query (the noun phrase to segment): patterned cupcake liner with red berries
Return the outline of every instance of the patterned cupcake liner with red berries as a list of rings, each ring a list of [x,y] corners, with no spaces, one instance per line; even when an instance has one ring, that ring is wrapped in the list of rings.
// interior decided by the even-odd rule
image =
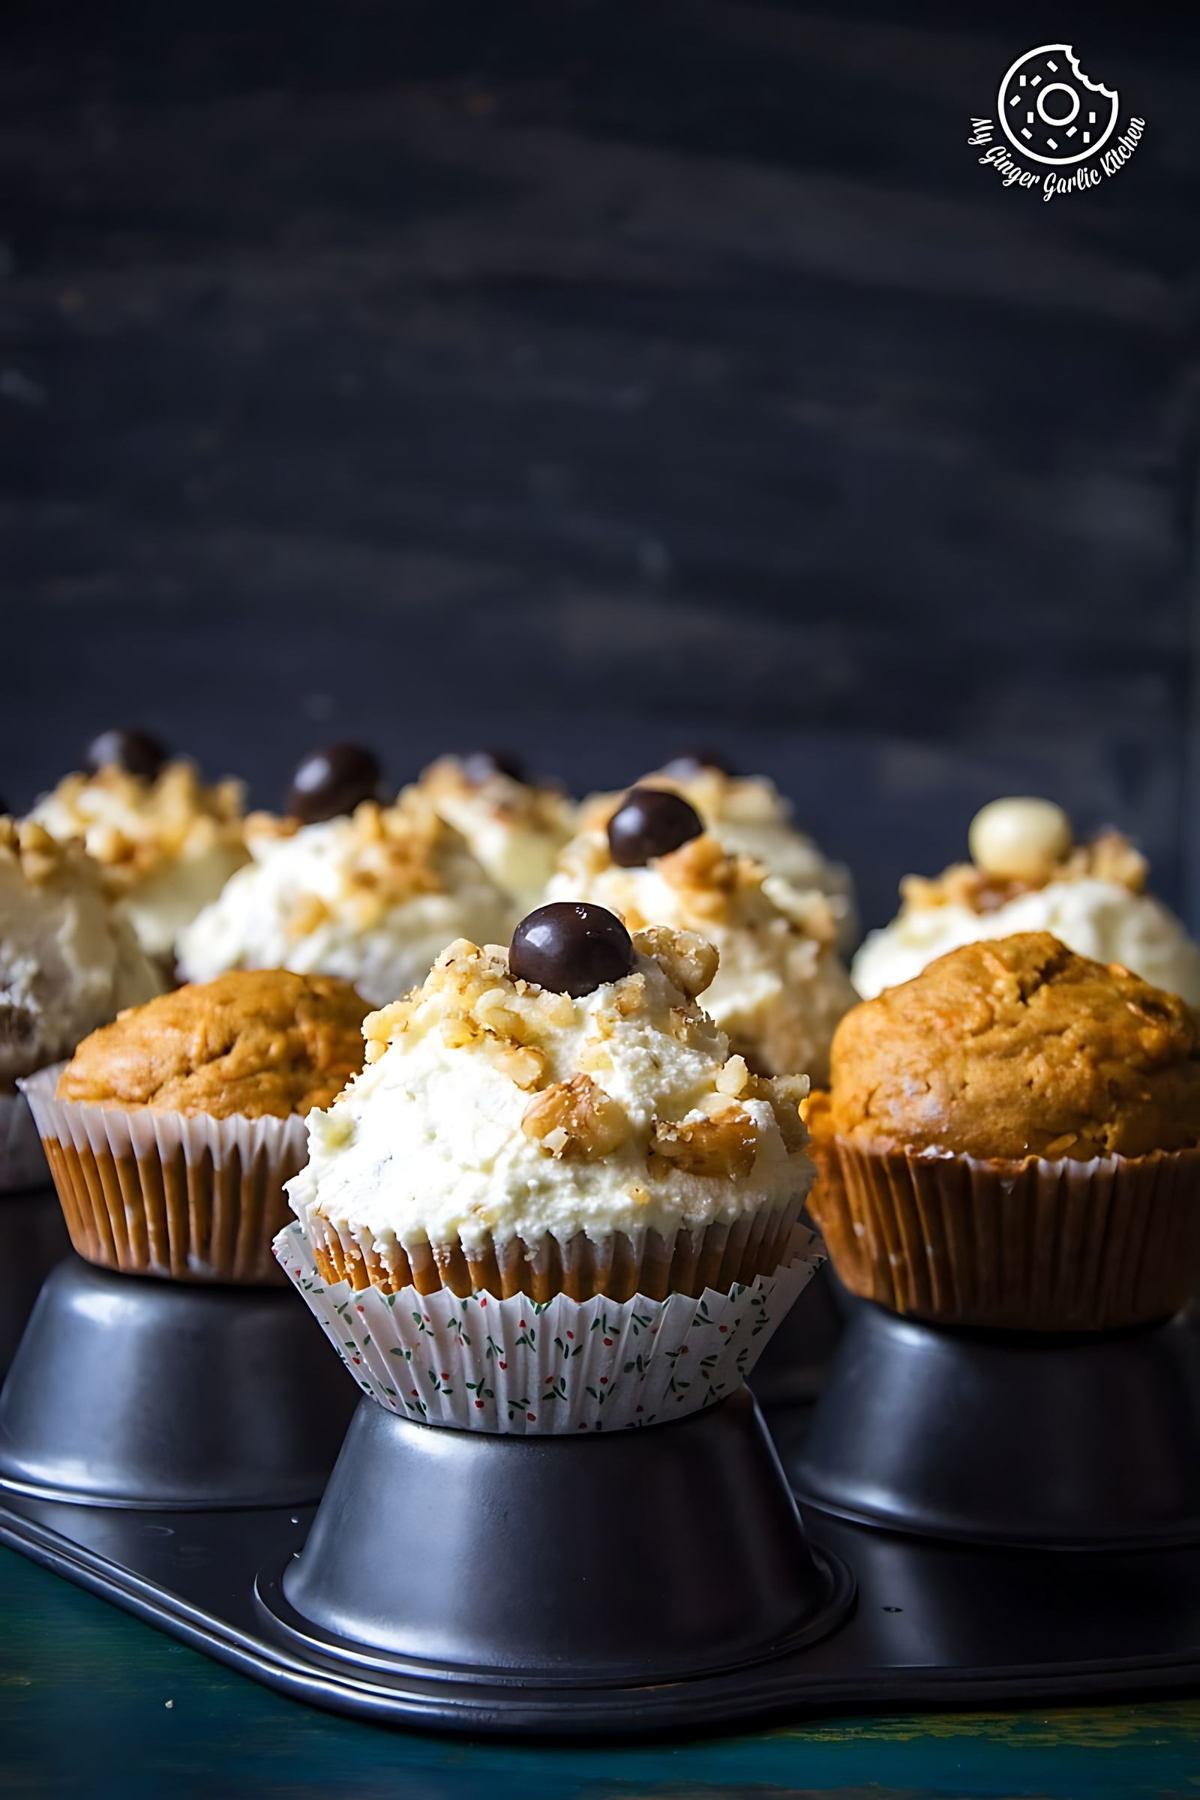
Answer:
[[[561,1293],[542,1302],[521,1294],[501,1299],[480,1290],[461,1297],[445,1286],[424,1294],[413,1285],[396,1292],[323,1279],[302,1222],[286,1227],[275,1240],[275,1255],[363,1390],[389,1411],[425,1423],[504,1434],[535,1435],[630,1428],[664,1423],[702,1409],[729,1394],[748,1376],[787,1311],[825,1259],[816,1234],[797,1226],[781,1266],[746,1285],[735,1282],[724,1292],[708,1289],[698,1297],[675,1293],[656,1301],[640,1295],[619,1303],[600,1295],[578,1302]]]

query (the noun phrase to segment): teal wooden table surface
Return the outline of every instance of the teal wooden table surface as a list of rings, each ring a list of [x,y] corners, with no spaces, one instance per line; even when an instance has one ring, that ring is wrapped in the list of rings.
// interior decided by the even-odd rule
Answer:
[[[652,1744],[541,1748],[390,1731],[345,1720],[284,1700],[6,1551],[0,1551],[0,1792],[7,1796],[61,1794],[94,1796],[248,1794],[262,1797],[432,1800],[552,1795],[565,1800],[660,1796],[686,1800],[736,1794],[769,1797],[834,1795],[853,1800],[1035,1796],[1040,1800],[1161,1800],[1200,1796],[1200,1699],[1070,1709],[831,1718],[756,1734]]]

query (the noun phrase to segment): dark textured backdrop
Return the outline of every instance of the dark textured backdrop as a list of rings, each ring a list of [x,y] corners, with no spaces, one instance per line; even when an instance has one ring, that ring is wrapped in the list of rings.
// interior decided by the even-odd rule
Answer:
[[[1069,25],[1041,8],[804,7],[711,0],[657,6],[354,3],[328,9],[187,1],[176,5],[8,6],[0,55],[0,521],[5,628],[0,787],[23,805],[104,722],[143,721],[274,802],[296,752],[334,732],[376,740],[399,779],[440,748],[505,739],[578,784],[613,783],[697,735],[775,772],[820,836],[859,867],[869,917],[884,917],[906,866],[932,868],[960,849],[967,814],[1009,786],[1056,792],[1086,824],[1112,818],[1140,836],[1164,890],[1198,918],[1200,894],[1188,878],[1189,553],[1196,460],[1189,331],[1197,271],[1196,43],[1145,12],[1069,23],[1082,63],[1148,123],[1129,167],[1095,192],[1051,203],[1005,189],[964,141],[1013,57]]]

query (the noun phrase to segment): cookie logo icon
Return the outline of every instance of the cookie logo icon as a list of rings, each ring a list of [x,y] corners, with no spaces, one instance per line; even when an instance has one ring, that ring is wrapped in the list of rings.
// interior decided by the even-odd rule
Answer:
[[[1117,122],[1118,93],[1084,76],[1069,44],[1050,44],[1029,51],[1012,64],[1001,82],[998,98],[999,121],[1007,138],[1024,157],[1045,164],[1060,165],[1080,162],[1098,152],[1111,135]]]

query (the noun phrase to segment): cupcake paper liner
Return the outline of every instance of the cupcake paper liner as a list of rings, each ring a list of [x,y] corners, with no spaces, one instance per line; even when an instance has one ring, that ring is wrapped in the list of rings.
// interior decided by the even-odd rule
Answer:
[[[725,1293],[734,1281],[747,1285],[759,1275],[773,1272],[785,1259],[802,1203],[800,1198],[785,1206],[693,1231],[680,1229],[666,1238],[651,1230],[634,1237],[616,1232],[597,1242],[580,1231],[565,1245],[548,1233],[534,1246],[519,1238],[498,1244],[490,1238],[469,1253],[460,1246],[385,1244],[371,1230],[334,1223],[313,1210],[304,1217],[318,1273],[328,1282],[347,1280],[356,1290],[375,1285],[390,1294],[412,1286],[425,1295],[446,1287],[462,1298],[478,1290],[504,1298],[523,1293],[542,1303],[562,1293],[577,1301],[601,1295],[621,1303],[637,1295],[660,1301],[675,1292],[698,1296],[710,1287]]]
[[[85,1260],[126,1273],[159,1276],[182,1281],[278,1284],[281,1278],[271,1250],[273,1237],[291,1215],[283,1185],[307,1161],[307,1132],[304,1118],[214,1118],[143,1109],[129,1110],[55,1098],[60,1066],[42,1071],[21,1083],[37,1125],[74,1248]]]
[[[22,1092],[11,1093],[0,1091],[0,1195],[33,1189],[47,1185],[50,1179],[50,1172],[37,1127],[26,1098]]]
[[[396,1291],[323,1279],[304,1222],[291,1224],[277,1237],[274,1252],[362,1389],[389,1411],[430,1424],[505,1434],[533,1435],[630,1428],[662,1423],[700,1410],[732,1392],[749,1374],[788,1309],[825,1259],[816,1235],[796,1225],[780,1266],[746,1284],[654,1299],[638,1294],[620,1302],[599,1294],[581,1301],[562,1293],[540,1301],[523,1292],[504,1298],[480,1289],[461,1296],[444,1285],[424,1294],[413,1284]]]
[[[850,1291],[902,1315],[962,1326],[1042,1331],[1098,1331],[1146,1323],[1171,1316],[1185,1306],[1200,1283],[1200,1150],[1190,1149],[1131,1158],[989,1161],[944,1152],[865,1149],[839,1138],[816,1147],[820,1176],[808,1203],[838,1274]]]

